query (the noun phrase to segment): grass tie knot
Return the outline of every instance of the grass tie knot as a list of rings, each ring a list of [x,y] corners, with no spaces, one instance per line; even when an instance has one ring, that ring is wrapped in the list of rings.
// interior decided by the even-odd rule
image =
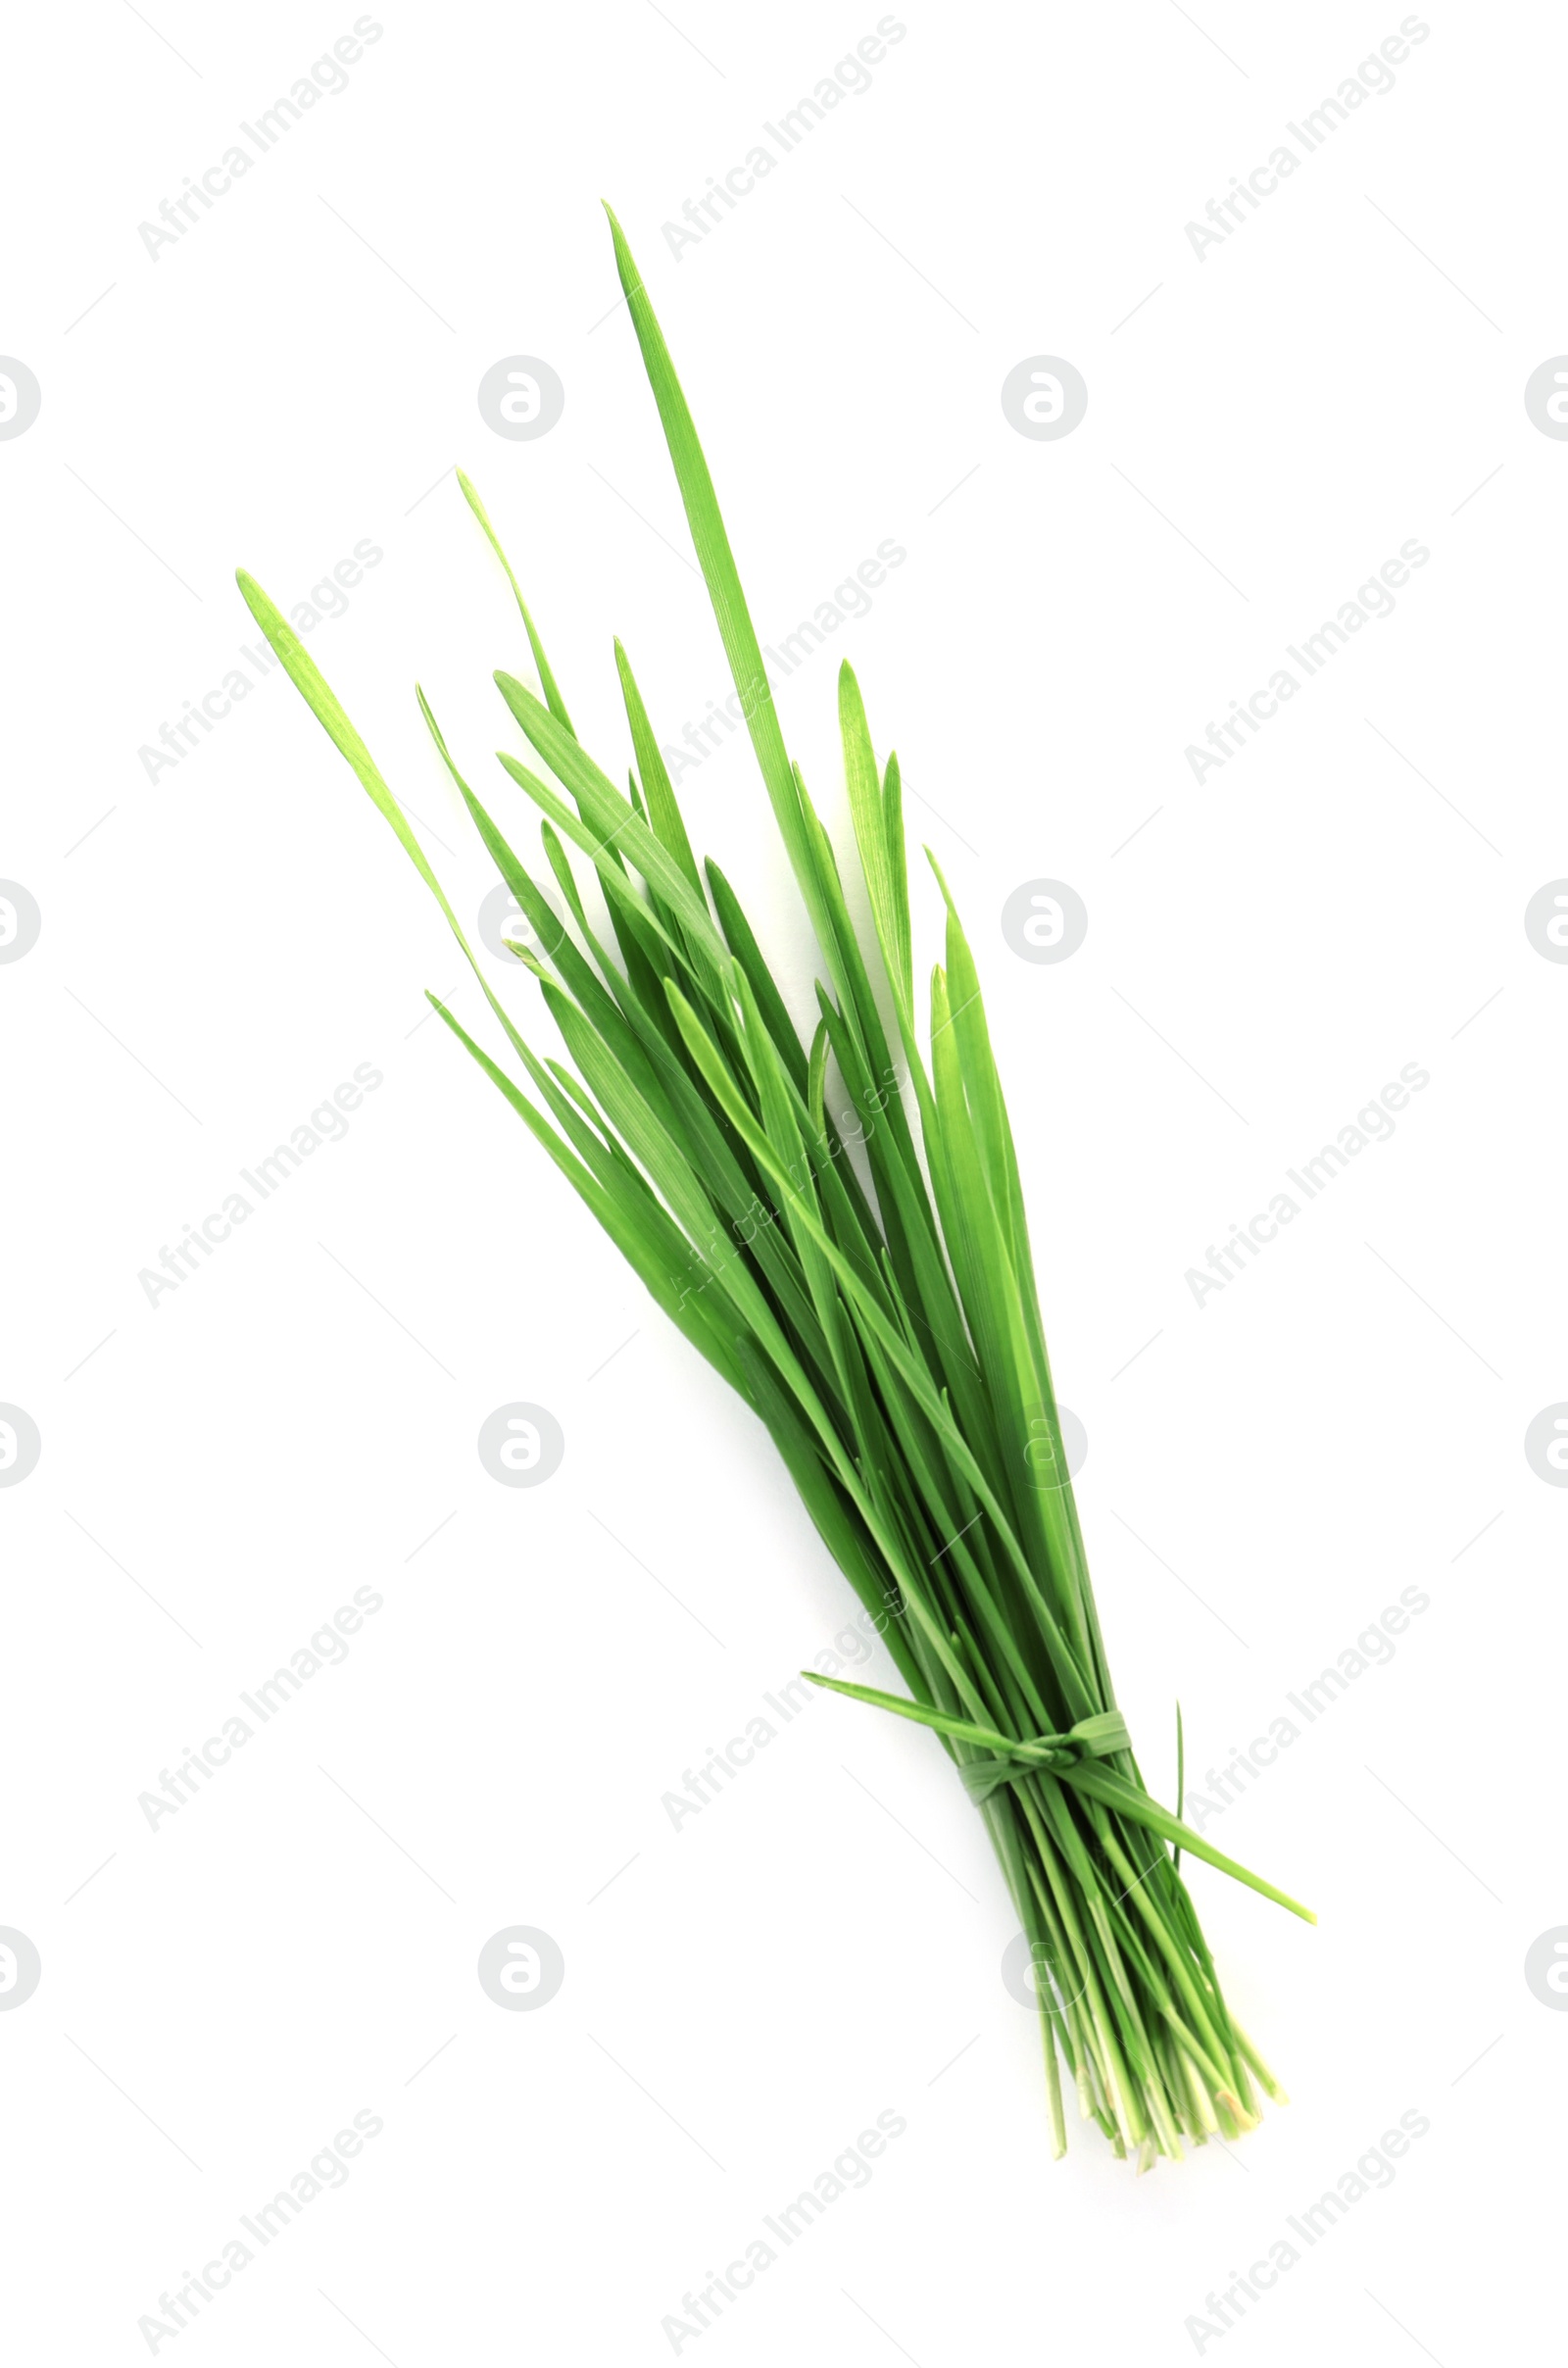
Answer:
[[[1017,1782],[1030,1775],[1059,1771],[1086,1757],[1103,1757],[1131,1748],[1130,1736],[1120,1711],[1107,1711],[1085,1718],[1064,1734],[1046,1734],[1007,1745],[1006,1751],[959,1765],[959,1775],[972,1800],[981,1803],[1003,1785]]]

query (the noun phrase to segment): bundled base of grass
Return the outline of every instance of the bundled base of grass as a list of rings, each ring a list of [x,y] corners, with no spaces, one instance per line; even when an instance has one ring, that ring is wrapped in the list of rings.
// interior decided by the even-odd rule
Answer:
[[[1057,1417],[1014,1148],[969,944],[933,858],[947,915],[946,961],[931,979],[926,1052],[917,1042],[901,784],[896,757],[879,768],[856,677],[841,669],[839,709],[851,814],[876,940],[863,947],[850,919],[835,852],[787,750],[706,463],[659,324],[612,216],[616,264],[757,761],[823,957],[815,1033],[802,1043],[732,889],[710,860],[700,869],[629,663],[614,645],[633,756],[628,799],[582,750],[531,617],[476,492],[458,479],[512,582],[544,698],[499,672],[502,697],[549,781],[504,751],[501,766],[544,814],[540,840],[564,917],[458,771],[421,691],[423,717],[484,842],[544,955],[518,944],[575,1069],[530,1049],[492,991],[411,828],[364,744],[294,632],[252,578],[238,582],[266,637],[441,903],[536,1101],[430,998],[681,1332],[764,1422],[823,1540],[883,1633],[909,1698],[824,1679],[812,1681],[934,1730],[983,1814],[1035,1962],[1055,2152],[1066,2150],[1063,2069],[1081,2113],[1141,2167],[1256,2121],[1256,2089],[1282,2095],[1227,2005],[1179,1864],[1185,1850],[1311,1921],[1308,1911],[1221,1853],[1149,1797],[1111,1688]],[[614,950],[591,923],[566,848],[588,858],[604,895]]]

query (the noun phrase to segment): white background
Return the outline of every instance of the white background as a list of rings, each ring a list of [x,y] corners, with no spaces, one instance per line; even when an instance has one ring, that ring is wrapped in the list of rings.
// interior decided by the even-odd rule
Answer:
[[[44,396],[25,436],[0,444],[10,689],[1,871],[36,899],[41,935],[1,972],[9,1157],[1,1396],[36,1421],[42,1454],[3,1491],[1,1919],[32,1938],[43,1978],[1,2017],[12,2349],[29,2362],[147,2356],[137,2323],[363,2108],[384,2122],[341,2192],[323,2195],[157,2356],[655,2361],[672,2356],[662,2322],[885,2109],[908,2125],[854,2191],[680,2355],[867,2362],[1191,2357],[1205,2295],[1265,2251],[1405,2110],[1430,2134],[1224,2337],[1224,2359],[1415,2361],[1521,2355],[1546,2319],[1566,2024],[1526,1987],[1526,1948],[1567,1918],[1556,1801],[1565,1493],[1542,1485],[1522,1434],[1568,1383],[1561,1245],[1566,969],[1532,949],[1523,911],[1565,871],[1561,571],[1568,451],[1527,419],[1529,373],[1568,344],[1561,304],[1563,26],[1546,8],[1432,9],[1394,88],[1370,99],[1201,262],[1184,234],[1399,22],[1369,7],[911,8],[865,93],[849,98],[678,261],[661,235],[873,28],[877,15],[390,6],[340,95],[323,99],[155,262],[137,233],[353,22],[294,1],[260,13],[116,0],[13,25],[3,147],[12,226],[1,346],[35,371]],[[1296,2100],[1233,2147],[1137,2179],[1076,2126],[1065,2163],[1051,2158],[1034,2019],[1005,1993],[1013,1927],[980,1821],[917,1731],[824,1697],[677,1832],[661,1804],[844,1624],[851,1603],[756,1427],[644,1298],[522,1131],[433,1018],[425,986],[484,1007],[405,858],[279,673],[150,781],[138,755],[257,638],[231,582],[243,563],[288,607],[368,538],[385,555],[310,645],[407,803],[466,920],[490,876],[423,736],[415,677],[520,846],[529,821],[488,753],[514,737],[488,676],[527,668],[511,595],[457,493],[454,461],[479,482],[527,591],[580,731],[613,773],[626,760],[610,636],[618,631],[662,738],[728,685],[612,269],[599,199],[615,203],[684,374],[764,639],[808,617],[882,539],[907,551],[870,613],[835,636],[967,915],[1017,1122],[1062,1398],[1082,1417],[1090,1455],[1078,1483],[1116,1678],[1152,1783],[1174,1793],[1174,1700],[1192,1776],[1265,1728],[1408,1586],[1431,1598],[1390,1664],[1369,1670],[1213,1830],[1316,1908],[1315,1932],[1201,1868],[1195,1889],[1233,1998]],[[139,1798],[355,1589],[385,1598],[346,1660],[150,1831]],[[798,991],[808,972],[792,893],[749,752],[736,741],[682,786]],[[1431,1084],[1377,1143],[1223,1292],[1195,1305],[1189,1270],[1409,1062]],[[1405,541],[1431,553],[1400,595],[1223,767],[1199,783],[1183,756]],[[151,1307],[136,1277],[364,1061],[385,1082],[196,1275]],[[566,390],[564,415],[536,442],[504,442],[479,419],[474,389],[496,360],[544,357]],[[548,1487],[499,1488],[475,1452],[480,1422],[514,1400],[549,1407],[567,1441]],[[535,1926],[559,1942],[566,1978],[546,2009],[502,2013],[474,1962],[500,1928]],[[1020,882],[1069,882],[1090,914],[1085,946],[1060,966],[1018,961],[999,927]],[[1025,357],[1061,355],[1084,372],[1088,417],[1069,438],[1016,434],[998,400]],[[831,648],[781,693],[782,718],[808,779],[840,818]]]

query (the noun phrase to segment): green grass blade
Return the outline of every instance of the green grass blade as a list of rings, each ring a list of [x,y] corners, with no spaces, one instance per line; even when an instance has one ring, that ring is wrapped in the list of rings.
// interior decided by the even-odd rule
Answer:
[[[565,731],[575,736],[574,729],[516,578],[480,497],[463,470],[456,470],[459,485],[506,573],[518,608],[548,707]]]
[[[303,698],[396,834],[421,877],[437,899],[456,932],[462,937],[456,918],[414,834],[365,744],[299,637],[256,580],[242,569],[236,571],[236,582],[255,620]]]
[[[907,1010],[912,1027],[912,944],[903,807],[902,778],[897,756],[890,754],[884,775],[882,809],[884,837],[887,848],[892,890],[895,959],[889,962],[890,973],[903,983],[899,1003],[901,1016]]]
[[[702,880],[668,773],[625,651],[618,638],[614,642],[614,656],[650,822],[655,834],[675,860],[701,900]]]
[[[906,1024],[912,1021],[912,983],[901,816],[895,834],[890,834],[882,788],[858,682],[847,661],[841,665],[838,689],[840,725],[851,816],[880,951],[900,1016]]]
[[[669,451],[695,549],[763,780],[789,857],[816,923],[815,891],[803,835],[793,776],[767,676],[700,439],[667,347],[617,220],[607,206],[617,271]]]
[[[715,974],[721,974],[728,957],[700,894],[681,866],[626,800],[533,694],[508,674],[499,671],[494,678],[509,708],[530,741],[577,803],[582,821],[595,836],[585,841],[567,829],[599,863],[602,874],[609,850],[631,863],[677,916],[693,947],[712,963]],[[542,785],[503,754],[506,768],[537,799]],[[550,811],[559,827],[566,828],[557,800]]]
[[[658,1206],[600,1181],[569,1151],[531,1104],[433,995],[428,999],[456,1036],[512,1106],[644,1283],[653,1298],[710,1365],[745,1400],[751,1395],[737,1351],[741,1329],[724,1324],[721,1307],[709,1307],[679,1288],[680,1264],[670,1265],[681,1238]]]

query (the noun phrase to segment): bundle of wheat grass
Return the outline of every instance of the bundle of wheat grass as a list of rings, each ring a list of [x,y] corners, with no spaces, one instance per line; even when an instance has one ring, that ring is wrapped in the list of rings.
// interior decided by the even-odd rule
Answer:
[[[1310,1920],[1309,1911],[1226,1857],[1149,1797],[1111,1686],[1057,1419],[1016,1159],[971,952],[946,885],[947,960],[931,979],[925,1050],[917,1031],[899,766],[878,766],[857,679],[842,668],[839,708],[851,817],[875,935],[862,946],[850,919],[836,855],[789,755],[703,453],[665,344],[614,218],[615,260],[756,758],[821,953],[817,1027],[803,1043],[725,875],[696,858],[625,652],[614,650],[633,752],[629,799],[583,750],[514,577],[543,699],[504,672],[499,690],[548,779],[506,752],[500,764],[542,814],[542,851],[568,925],[458,772],[421,692],[420,709],[485,845],[543,953],[518,945],[575,1070],[533,1052],[473,964],[534,1100],[432,996],[437,1011],[584,1201],[671,1320],[764,1422],[825,1544],[882,1630],[909,1698],[815,1679],[934,1730],[983,1815],[1037,1966],[1055,2152],[1066,2145],[1062,2065],[1085,2116],[1141,2166],[1256,2120],[1254,2082],[1281,2095],[1226,2002],[1179,1864],[1184,1850]],[[390,789],[298,638],[258,585],[241,573],[243,595],[283,665],[402,842],[469,956],[467,942]],[[588,859],[604,898],[612,946],[591,921],[566,848]],[[506,565],[477,494],[460,477],[466,498]]]

